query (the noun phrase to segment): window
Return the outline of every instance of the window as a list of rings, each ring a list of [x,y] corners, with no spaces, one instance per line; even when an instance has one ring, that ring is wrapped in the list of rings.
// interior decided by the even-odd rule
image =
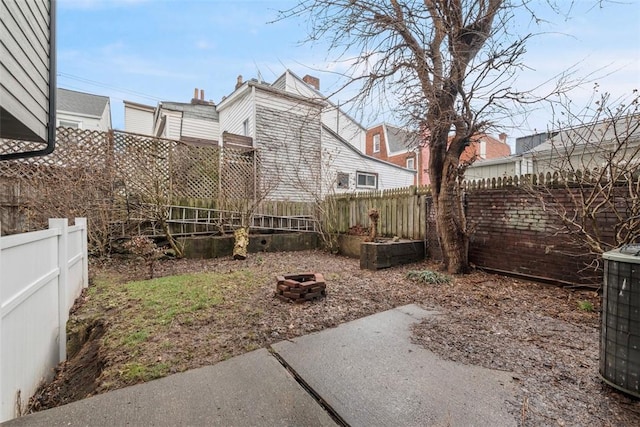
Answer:
[[[243,123],[243,135],[245,136],[249,136],[249,119],[246,119]]]
[[[81,122],[74,121],[68,120],[58,120],[58,126],[63,127],[74,128],[76,129],[81,128]]]
[[[480,150],[479,157],[482,159],[486,159],[487,153],[487,146],[486,139],[485,141],[484,139],[480,141]]]
[[[377,181],[378,175],[374,173],[356,172],[357,178],[357,188],[364,188],[377,189]]]
[[[337,177],[337,188],[340,189],[348,189],[349,187],[349,174],[347,173],[338,172]]]
[[[415,170],[415,159],[413,158],[407,158],[406,161],[406,168],[410,169]]]
[[[380,134],[374,134],[373,137],[373,152],[376,153],[380,152]]]

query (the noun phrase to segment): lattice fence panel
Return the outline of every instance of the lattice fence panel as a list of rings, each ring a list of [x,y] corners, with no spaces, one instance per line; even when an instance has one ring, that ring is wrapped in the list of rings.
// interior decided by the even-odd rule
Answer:
[[[258,188],[256,179],[257,161],[255,149],[238,149],[225,147],[222,154],[222,195],[224,200],[254,200],[258,198],[257,190]]]
[[[113,175],[112,139],[109,134],[69,128],[57,128],[55,152],[45,156],[0,162],[0,185],[5,189],[12,187],[19,191],[13,205],[2,205],[3,210],[11,211],[7,216],[12,221],[2,224],[2,232],[8,234],[46,227],[48,217],[86,217],[90,220],[89,235],[93,248],[103,248],[108,239],[108,230],[116,212],[112,208],[114,204],[112,189]],[[19,151],[30,151],[38,148],[38,144],[21,141],[3,140],[1,144],[6,150]]]
[[[167,204],[170,198],[170,170],[171,154],[177,141],[142,136],[120,132],[114,132],[114,163],[116,174],[116,186],[118,193],[124,195],[128,198],[147,203],[156,203]]]
[[[0,207],[2,211],[2,234],[8,234],[42,228],[50,217],[87,217],[89,221],[89,236],[92,247],[99,252],[108,251],[111,240],[124,232],[131,232],[132,219],[145,219],[152,223],[164,214],[165,206],[178,199],[219,201],[225,196],[236,201],[256,199],[255,150],[249,149],[224,148],[224,154],[218,146],[202,147],[190,146],[178,141],[149,137],[117,131],[99,132],[68,128],[58,128],[55,151],[47,156],[0,162]],[[0,149],[3,153],[31,151],[43,148],[36,143],[21,141],[1,140]]]
[[[174,147],[172,158],[171,173],[171,186],[172,200],[187,198],[206,199],[217,199],[219,194],[220,178],[220,156],[221,152],[220,148],[216,146],[206,147],[180,144]]]

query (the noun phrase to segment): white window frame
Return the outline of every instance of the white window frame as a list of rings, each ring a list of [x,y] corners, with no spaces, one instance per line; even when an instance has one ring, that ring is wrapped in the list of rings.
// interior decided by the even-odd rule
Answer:
[[[373,152],[375,153],[379,153],[380,151],[380,135],[381,134],[377,133],[373,135]]]
[[[57,126],[62,127],[64,127],[82,129],[82,121],[78,121],[69,119],[58,119],[57,122]]]
[[[482,159],[486,159],[487,153],[487,144],[486,140],[482,139],[481,141],[480,139],[479,157]]]
[[[406,168],[409,169],[415,170],[415,158],[411,157],[410,157],[406,159]]]
[[[356,188],[377,189],[378,187],[378,174],[369,172],[357,171],[356,174]],[[360,184],[360,177],[364,177],[363,176],[367,178],[373,178],[374,182],[375,183],[371,184],[366,183],[369,179],[365,179],[365,180],[365,184]]]
[[[249,128],[249,119],[247,118],[243,123],[243,136],[250,136],[249,133],[250,129]]]

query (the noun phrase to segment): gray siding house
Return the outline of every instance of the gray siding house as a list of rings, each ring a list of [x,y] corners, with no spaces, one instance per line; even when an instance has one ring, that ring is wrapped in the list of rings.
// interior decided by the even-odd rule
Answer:
[[[415,171],[368,156],[359,150],[359,138],[352,138],[355,130],[364,137],[364,128],[344,116],[342,122],[345,126],[333,127],[325,122],[327,109],[331,104],[317,96],[314,85],[312,97],[299,86],[312,84],[298,79],[288,71],[273,84],[252,80],[244,82],[239,80],[235,90],[218,104],[221,132],[249,137],[261,155],[260,165],[261,189],[272,200],[310,201],[332,194],[376,190],[410,186],[414,183]],[[299,83],[293,86],[283,85],[286,81]],[[336,128],[345,133],[346,137],[335,130]]]
[[[47,143],[47,148],[26,153],[10,153],[2,152],[0,159],[6,159],[44,154],[53,150],[55,132],[55,0],[32,0],[28,1],[0,1],[0,138],[15,139]]]

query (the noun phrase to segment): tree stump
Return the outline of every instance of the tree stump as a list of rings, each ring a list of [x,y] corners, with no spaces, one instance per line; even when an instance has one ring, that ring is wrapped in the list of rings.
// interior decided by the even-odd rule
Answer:
[[[377,228],[379,217],[379,211],[374,208],[369,210],[368,215],[370,219],[370,226],[369,241],[371,242],[375,242],[377,237]]]
[[[233,252],[233,258],[237,260],[245,260],[247,257],[247,250],[249,242],[249,238],[248,227],[242,227],[234,230],[234,238],[235,240]]]

